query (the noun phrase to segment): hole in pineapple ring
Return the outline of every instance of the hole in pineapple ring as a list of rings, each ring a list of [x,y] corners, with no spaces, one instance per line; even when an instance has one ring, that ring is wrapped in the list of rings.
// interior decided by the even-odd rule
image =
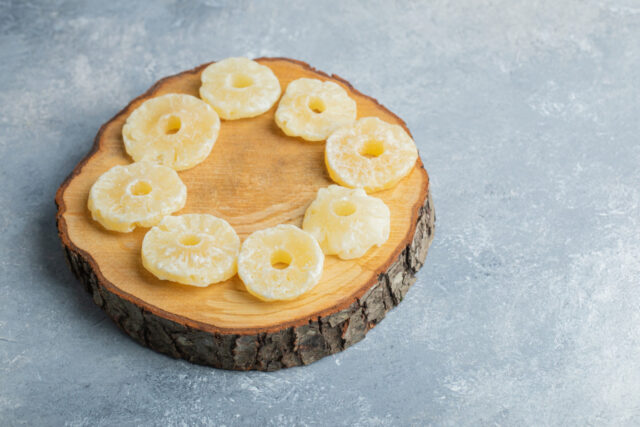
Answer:
[[[374,158],[379,156],[383,154],[385,150],[383,142],[378,140],[371,139],[365,142],[360,149],[359,153],[364,157],[370,158]]]
[[[319,114],[325,111],[326,110],[326,106],[323,100],[318,97],[311,97],[309,100],[308,105],[309,109],[314,113]]]
[[[339,216],[350,216],[356,212],[356,206],[353,202],[346,200],[338,200],[332,204],[332,209],[335,214]]]
[[[180,235],[179,242],[180,244],[184,246],[194,246],[199,244],[202,240],[200,236],[193,234],[185,234],[181,236]]]
[[[151,186],[148,182],[144,181],[136,181],[134,184],[129,187],[129,190],[132,195],[137,196],[142,196],[147,195],[152,191],[152,187]]]
[[[167,116],[162,119],[163,123],[163,130],[166,135],[170,135],[175,134],[180,131],[182,125],[180,117],[172,114]]]
[[[282,270],[288,268],[292,261],[292,256],[287,252],[283,250],[277,250],[272,253],[270,261],[273,268]]]
[[[241,89],[244,88],[248,87],[254,84],[254,82],[252,78],[246,75],[242,74],[234,74],[232,77],[231,85],[235,88]]]

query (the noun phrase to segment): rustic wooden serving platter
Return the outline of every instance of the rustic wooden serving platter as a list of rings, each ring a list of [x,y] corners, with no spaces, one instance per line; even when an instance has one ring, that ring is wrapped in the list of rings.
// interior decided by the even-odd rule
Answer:
[[[327,255],[321,281],[313,290],[291,302],[263,302],[250,295],[237,276],[225,282],[204,288],[191,287],[157,279],[143,268],[140,253],[142,239],[147,230],[139,228],[131,233],[108,232],[92,220],[87,208],[87,198],[91,186],[99,176],[113,166],[133,162],[124,149],[121,130],[128,115],[145,100],[165,93],[185,93],[198,96],[201,72],[209,63],[161,80],[133,101],[99,130],[92,150],[77,166],[59,189],[56,196],[58,231],[71,269],[82,281],[93,298],[124,331],[142,344],[165,354],[220,368],[270,370],[310,363],[322,357],[342,350],[363,338],[367,331],[379,322],[388,310],[399,303],[415,280],[415,273],[423,265],[433,234],[435,217],[429,191],[429,179],[420,159],[411,173],[394,188],[374,194],[389,206],[391,213],[391,233],[387,244],[369,251],[363,258],[346,261]],[[208,213],[225,219],[234,227],[242,240],[254,231],[282,223],[301,225],[305,210],[320,188],[332,184],[324,165],[324,143],[312,143],[286,136],[274,123],[275,105],[269,112],[255,118],[222,122],[219,137],[209,157],[195,168],[178,173],[189,190],[186,207],[178,213]],[[403,121],[372,98],[361,94],[343,79],[320,72],[301,62],[282,58],[259,58],[258,62],[270,67],[279,79],[283,92],[290,81],[302,77],[331,80],[342,86],[357,103],[358,117],[373,116],[406,127]]]

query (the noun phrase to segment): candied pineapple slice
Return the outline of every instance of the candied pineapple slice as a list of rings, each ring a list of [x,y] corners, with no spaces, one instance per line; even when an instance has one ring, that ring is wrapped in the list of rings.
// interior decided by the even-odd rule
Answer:
[[[270,109],[280,97],[281,91],[279,81],[270,68],[246,58],[228,58],[221,61],[211,64],[201,73],[201,80],[200,97],[214,108],[223,120],[230,120],[254,117],[264,113]]]
[[[363,188],[368,192],[380,191],[394,186],[413,169],[418,156],[417,149],[413,140],[401,126],[387,123],[375,117],[367,117],[358,120],[353,126],[341,128],[332,134],[327,140],[325,148],[325,163],[331,178],[337,183],[347,187],[356,188]]]
[[[166,280],[199,287],[205,287],[211,284],[226,280],[236,274],[240,240],[232,227],[224,220],[208,214],[185,214],[180,216],[167,216],[159,224],[148,231],[143,240],[142,247],[142,261],[145,268],[159,279]]]
[[[217,113],[207,104],[194,96],[183,94],[166,94],[147,100],[132,112],[127,119],[122,131],[126,152],[136,161],[145,161],[161,164],[177,170],[185,170],[193,167],[205,160],[211,151],[217,139],[220,128],[220,120]]]
[[[356,120],[356,102],[350,98],[345,90],[334,82],[305,78],[300,78],[289,83],[276,111],[275,120],[278,126],[289,136],[299,137],[311,141],[323,141],[334,131],[343,126],[350,125]]]
[[[248,292],[260,299],[266,301],[294,299],[313,288],[319,282],[322,272],[324,259],[324,255],[317,241],[308,233],[293,225],[283,224],[277,226],[252,233],[242,244],[238,260],[238,275],[244,283]]]
[[[142,162],[138,162],[124,166],[114,166],[98,178],[91,188],[88,201],[88,206],[93,218],[108,230],[123,232],[131,232],[136,226],[150,227],[160,222],[163,217],[183,208],[186,202],[187,189],[175,171],[169,167]]]
[[[325,255],[336,255],[342,259],[353,259],[363,256],[372,246],[379,246],[385,243],[389,237],[390,229],[390,210],[382,200],[367,195],[362,188],[352,189],[334,185],[319,189],[316,199],[311,203],[304,216],[303,229],[312,235],[319,243]]]

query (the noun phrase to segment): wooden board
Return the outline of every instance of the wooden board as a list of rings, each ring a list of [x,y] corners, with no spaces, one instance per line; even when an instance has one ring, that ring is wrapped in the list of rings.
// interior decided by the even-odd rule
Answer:
[[[321,357],[343,349],[359,339],[401,300],[423,262],[432,237],[435,219],[429,195],[429,179],[420,159],[411,173],[394,188],[374,194],[389,206],[391,213],[391,233],[387,243],[358,259],[346,261],[327,255],[321,281],[314,289],[292,302],[262,302],[250,295],[237,276],[225,282],[204,288],[191,287],[157,279],[143,268],[140,255],[141,242],[147,229],[139,228],[131,233],[108,232],[92,220],[87,208],[87,198],[91,186],[99,176],[114,165],[132,163],[124,148],[121,131],[127,116],[145,100],[166,93],[185,93],[198,96],[201,72],[208,63],[194,69],[161,80],[146,93],[133,101],[100,129],[93,148],[61,186],[56,196],[58,208],[57,221],[60,237],[73,270],[83,281],[97,303],[130,335],[145,345],[172,356],[227,369],[258,369],[269,370],[309,363]],[[219,137],[209,157],[195,168],[178,173],[188,189],[187,205],[179,213],[209,213],[227,220],[243,240],[253,231],[283,223],[301,225],[305,210],[320,188],[331,184],[323,159],[325,143],[312,143],[285,135],[274,122],[275,105],[269,112],[255,118],[222,122]],[[257,61],[270,67],[279,79],[283,92],[290,81],[302,77],[334,81],[342,86],[357,103],[358,117],[374,116],[406,127],[403,121],[373,99],[358,92],[342,79],[319,72],[301,62],[280,58],[262,58]]]

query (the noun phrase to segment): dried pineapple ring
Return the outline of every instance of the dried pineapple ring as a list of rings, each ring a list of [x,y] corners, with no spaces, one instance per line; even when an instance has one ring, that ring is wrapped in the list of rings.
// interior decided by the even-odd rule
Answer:
[[[183,208],[186,203],[187,189],[175,171],[165,166],[140,162],[122,166],[114,166],[98,178],[91,188],[88,201],[88,206],[93,218],[108,230],[123,232],[131,232],[136,226],[150,227],[160,222],[163,217]]]
[[[374,192],[393,187],[404,177],[410,173],[414,166],[418,156],[417,149],[413,140],[401,126],[389,124],[375,117],[366,117],[358,120],[353,126],[340,129],[332,134],[327,140],[325,148],[325,163],[331,178],[336,182],[344,186],[354,188],[358,187],[363,188],[368,192]]]
[[[299,137],[311,141],[323,141],[334,131],[343,126],[350,125],[356,120],[356,102],[350,98],[344,89],[334,82],[305,78],[300,78],[289,83],[276,111],[275,120],[278,126],[289,136]]]
[[[177,170],[183,170],[191,168],[202,162],[210,153],[218,136],[220,127],[220,120],[216,112],[207,104],[194,96],[183,94],[166,94],[147,100],[131,113],[124,126],[122,131],[126,152],[136,161],[145,161],[162,164]]]
[[[295,226],[282,224],[277,226],[252,233],[242,244],[238,260],[238,275],[244,283],[248,292],[260,299],[266,301],[294,299],[314,287],[319,281],[322,274],[324,255],[317,241],[309,234]]]
[[[278,99],[281,93],[279,81],[269,67],[260,64],[246,58],[228,58],[210,65],[201,73],[201,80],[200,97],[214,108],[223,120],[230,120],[253,117],[262,114],[270,109]]]
[[[142,256],[143,266],[150,272],[160,279],[172,281],[193,286],[204,287],[214,283],[226,280],[236,274],[237,268],[237,258],[240,246],[240,240],[232,227],[224,220],[208,214],[187,214],[179,216],[166,216],[161,223],[148,231],[143,240],[142,247]]]
[[[362,256],[373,246],[379,246],[386,242],[389,237],[390,229],[390,210],[382,200],[367,195],[362,188],[352,189],[334,185],[319,189],[316,199],[311,203],[304,216],[303,229],[312,235],[319,243],[323,251],[327,255],[335,254],[342,259],[354,259]]]

